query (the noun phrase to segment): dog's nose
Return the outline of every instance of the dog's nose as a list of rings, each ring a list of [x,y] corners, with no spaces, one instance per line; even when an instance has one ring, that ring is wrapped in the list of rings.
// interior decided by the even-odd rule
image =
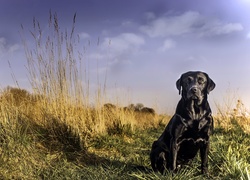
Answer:
[[[193,93],[196,93],[198,89],[196,88],[198,87],[192,87],[191,90]]]

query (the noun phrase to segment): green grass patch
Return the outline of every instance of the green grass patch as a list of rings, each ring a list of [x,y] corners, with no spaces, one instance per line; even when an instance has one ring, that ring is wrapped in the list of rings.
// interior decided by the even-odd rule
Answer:
[[[214,134],[211,138],[211,145],[209,157],[209,177],[205,177],[199,173],[200,160],[198,156],[190,165],[185,167],[175,174],[168,173],[164,176],[151,170],[149,156],[151,144],[164,130],[164,125],[157,128],[150,128],[143,130],[136,130],[132,133],[120,135],[113,135],[105,134],[89,138],[85,149],[79,150],[74,150],[65,147],[61,140],[55,139],[50,143],[46,140],[45,136],[49,136],[47,133],[39,134],[45,131],[32,131],[32,126],[28,126],[24,124],[18,126],[6,135],[15,134],[17,136],[10,136],[6,139],[2,138],[0,161],[0,174],[2,179],[97,179],[176,179],[249,179],[250,159],[249,151],[250,135],[237,127],[228,131],[222,128],[216,128]],[[1,137],[4,137],[2,133]]]

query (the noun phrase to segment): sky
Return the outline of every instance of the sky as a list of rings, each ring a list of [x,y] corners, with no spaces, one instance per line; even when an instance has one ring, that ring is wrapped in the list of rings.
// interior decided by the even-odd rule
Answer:
[[[215,112],[217,105],[241,99],[247,109],[250,109],[250,49],[250,0],[212,0],[208,1],[196,0],[104,0],[21,0],[0,0],[0,85],[0,89],[9,86],[15,86],[15,80],[21,88],[30,89],[26,64],[26,58],[21,36],[21,23],[28,35],[33,26],[33,17],[39,21],[42,31],[46,33],[48,29],[49,12],[56,13],[58,17],[61,29],[71,29],[73,16],[76,12],[76,27],[75,32],[80,38],[79,49],[83,49],[83,53],[89,64],[88,68],[91,91],[96,92],[99,84],[106,84],[107,101],[113,102],[118,100],[121,104],[126,105],[130,103],[140,103],[153,108],[160,112],[173,112],[180,98],[175,84],[182,73],[192,70],[205,71],[216,84],[216,88],[209,94],[209,102]],[[31,36],[27,36],[26,41],[31,44],[34,40]]]

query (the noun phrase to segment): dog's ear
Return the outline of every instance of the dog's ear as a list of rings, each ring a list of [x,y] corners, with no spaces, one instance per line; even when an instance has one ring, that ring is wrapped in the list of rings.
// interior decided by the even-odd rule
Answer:
[[[207,79],[207,94],[209,94],[209,92],[210,92],[214,89],[216,85],[213,81],[214,80],[210,79],[210,78],[206,73]]]
[[[179,94],[181,94],[181,83],[182,79],[181,81],[182,78],[183,77],[179,78],[176,82],[176,86],[179,91]]]

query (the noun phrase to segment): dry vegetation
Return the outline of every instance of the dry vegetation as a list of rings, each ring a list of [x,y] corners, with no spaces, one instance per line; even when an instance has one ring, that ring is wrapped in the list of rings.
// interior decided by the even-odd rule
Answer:
[[[154,173],[150,170],[149,155],[151,144],[160,134],[169,119],[168,116],[159,115],[152,109],[139,104],[126,107],[121,107],[117,104],[106,103],[104,92],[101,88],[97,90],[94,105],[91,105],[86,69],[82,67],[84,59],[76,47],[79,39],[74,36],[75,19],[74,15],[72,28],[69,33],[60,31],[56,14],[50,14],[49,20],[51,33],[46,36],[42,33],[38,22],[34,19],[31,34],[34,39],[34,49],[29,47],[24,39],[24,46],[26,50],[29,78],[33,89],[32,93],[22,89],[9,87],[1,90],[0,102],[0,179],[98,179],[102,178],[109,179],[165,179],[166,177]],[[216,179],[250,179],[249,169],[250,165],[249,147],[250,119],[243,113],[237,113],[245,109],[239,105],[240,100],[233,111],[231,107],[226,111],[218,106],[219,113],[216,118],[216,129],[213,137],[210,157],[211,167],[211,178]],[[188,167],[177,174],[168,176],[172,179],[203,179],[196,171],[199,163],[195,163],[194,168]]]

